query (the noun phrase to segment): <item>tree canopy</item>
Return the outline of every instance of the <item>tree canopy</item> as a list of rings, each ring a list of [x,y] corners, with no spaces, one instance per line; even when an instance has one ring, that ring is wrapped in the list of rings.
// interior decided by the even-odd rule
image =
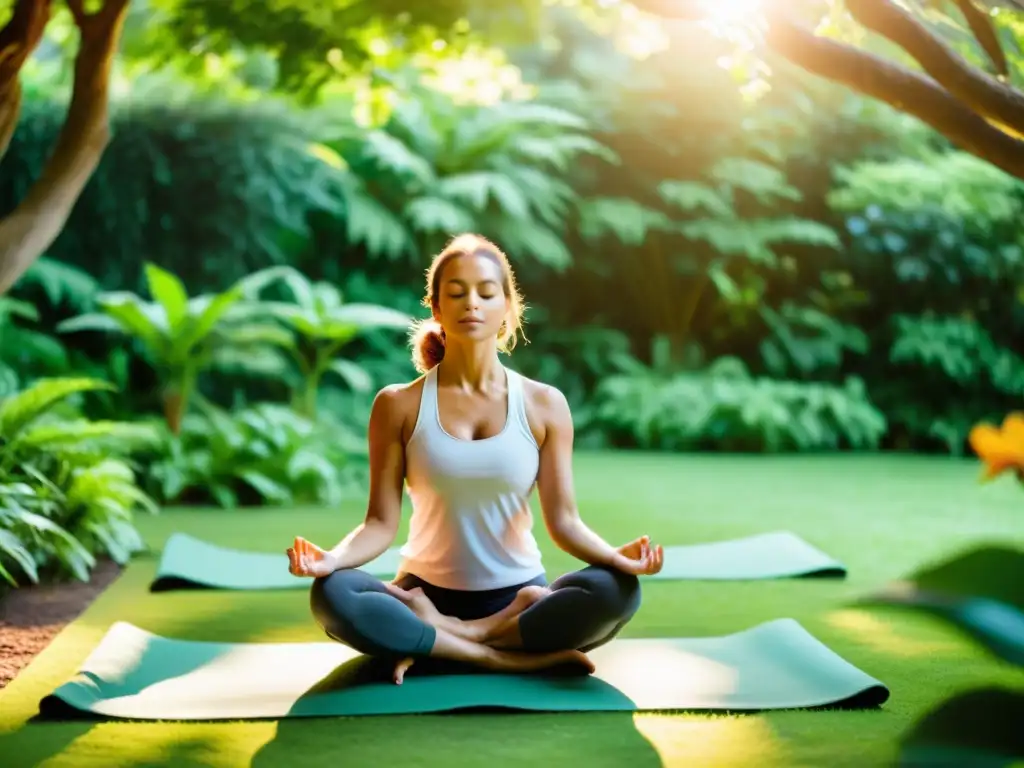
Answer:
[[[0,292],[4,292],[55,239],[109,142],[108,109],[110,78],[117,54],[138,66],[196,71],[215,61],[257,86],[310,104],[355,78],[384,83],[401,64],[455,59],[486,46],[543,39],[547,4],[542,0],[400,2],[396,0],[277,0],[273,3],[237,0],[0,0],[0,155],[6,149],[20,115],[22,67],[40,48],[52,23],[73,51],[73,85],[65,126],[40,177],[15,210],[0,221]],[[843,84],[921,120],[954,143],[1012,175],[1024,179],[1024,94],[1019,89],[1022,57],[1017,42],[1024,18],[1019,0],[746,0],[561,0],[561,4],[609,22],[641,12],[685,24],[708,22],[755,58],[754,79],[771,70],[763,62],[780,58],[829,81]],[[665,25],[671,41],[673,25]]]

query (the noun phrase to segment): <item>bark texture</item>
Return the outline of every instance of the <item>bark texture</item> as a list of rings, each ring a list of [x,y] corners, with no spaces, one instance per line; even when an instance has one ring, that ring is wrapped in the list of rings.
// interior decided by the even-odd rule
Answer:
[[[50,246],[62,230],[82,191],[95,170],[109,141],[109,79],[129,0],[106,0],[100,10],[87,14],[82,0],[66,0],[80,32],[80,44],[75,63],[73,91],[64,124],[53,149],[39,177],[14,211],[0,222],[0,294],[5,293]],[[7,48],[1,47],[0,79],[0,94],[18,90],[17,79],[29,43],[35,46],[49,17],[50,0],[19,0],[15,13],[0,39],[14,26]],[[39,19],[43,20],[33,43],[31,36]],[[0,110],[0,116],[13,110],[9,106]],[[2,103],[15,103],[16,98]]]

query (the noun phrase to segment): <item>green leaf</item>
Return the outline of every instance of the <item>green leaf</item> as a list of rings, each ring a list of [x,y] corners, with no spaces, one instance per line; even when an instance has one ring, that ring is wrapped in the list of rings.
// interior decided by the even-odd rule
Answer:
[[[629,198],[597,197],[582,201],[579,206],[580,216],[580,232],[587,239],[598,239],[612,233],[623,244],[629,246],[638,246],[644,243],[650,230],[667,231],[672,228],[672,221],[662,213]]]
[[[328,369],[341,377],[354,391],[361,392],[367,392],[371,390],[373,385],[373,379],[366,370],[353,361],[344,359],[336,359],[330,364]]]
[[[546,163],[563,172],[567,171],[576,155],[585,153],[597,156],[611,163],[618,163],[618,157],[612,150],[589,136],[580,134],[563,134],[555,136],[542,136],[520,135],[513,138],[510,147],[511,152],[533,162]]]
[[[195,347],[205,341],[231,307],[243,298],[242,286],[236,286],[224,292],[212,296],[208,295],[197,297],[190,302],[190,315],[188,321],[183,325],[181,333],[174,338],[172,359],[179,361],[186,361]]]
[[[38,583],[39,579],[36,564],[30,551],[26,548],[21,540],[11,531],[0,528],[0,551],[8,555],[14,560],[33,583]],[[0,574],[13,586],[18,587],[17,583],[9,572],[0,565]]]
[[[711,174],[716,180],[746,191],[763,203],[772,203],[778,198],[799,202],[803,197],[796,187],[788,183],[784,172],[765,163],[744,158],[731,157],[720,160],[713,169]]]
[[[345,217],[347,239],[354,245],[363,244],[373,256],[385,255],[395,259],[412,252],[414,247],[412,238],[400,218],[379,201],[373,198],[361,188],[347,189],[345,195],[347,209]]]
[[[11,317],[19,317],[36,322],[40,319],[38,311],[35,306],[27,302],[7,297],[0,297],[0,323]]]
[[[122,331],[137,338],[156,354],[162,354],[166,343],[168,328],[166,313],[162,306],[146,302],[131,292],[110,292],[98,296],[97,302],[103,310],[121,325]]]
[[[689,212],[703,210],[712,215],[724,218],[734,218],[735,212],[731,203],[715,190],[703,183],[691,181],[682,181],[666,180],[659,183],[658,190],[659,196],[665,201]]]
[[[334,323],[351,325],[361,330],[378,329],[388,329],[407,330],[412,322],[412,318],[407,314],[391,308],[367,303],[349,303],[341,306],[333,310],[329,315],[329,320]]]
[[[172,332],[178,328],[188,314],[189,306],[189,297],[182,282],[177,276],[162,268],[152,263],[147,262],[144,268],[151,296],[162,306],[166,315],[169,327]]]
[[[76,421],[45,424],[26,429],[18,439],[18,446],[37,448],[55,448],[99,439],[116,441],[118,452],[128,453],[144,446],[152,446],[157,444],[164,438],[158,429],[151,425],[111,421]]]
[[[257,471],[248,470],[240,473],[239,477],[251,486],[265,499],[274,504],[288,504],[292,502],[292,495],[288,488]]]
[[[415,230],[423,232],[440,232],[450,235],[472,230],[475,225],[475,220],[471,213],[455,203],[440,197],[427,196],[414,199],[408,202],[403,211],[403,216],[409,220]]]
[[[253,324],[236,327],[225,327],[220,334],[223,339],[230,344],[240,347],[245,347],[269,345],[286,349],[293,349],[297,344],[293,333],[286,329],[276,325],[264,324]]]
[[[535,221],[518,222],[505,219],[498,226],[501,241],[511,255],[533,256],[541,263],[554,270],[560,272],[572,265],[572,256],[563,239],[549,228]]]
[[[215,483],[210,488],[210,492],[214,499],[222,508],[229,509],[235,509],[238,505],[237,494],[229,487],[220,483]]]
[[[430,162],[418,155],[399,139],[382,131],[376,130],[368,132],[365,137],[364,152],[382,168],[396,174],[399,178],[413,180],[425,188],[431,185],[435,179],[434,170]]]
[[[526,219],[529,212],[529,204],[525,193],[507,176],[499,172],[481,170],[468,172],[444,178],[435,186],[436,192],[444,197],[469,206],[477,212],[484,212],[492,198],[496,201],[504,215],[516,219]]]
[[[90,378],[40,379],[20,393],[0,402],[0,434],[10,441],[33,421],[41,416],[57,403],[73,394],[89,391],[115,391],[116,387],[108,382]]]
[[[59,333],[70,333],[84,331],[95,331],[124,333],[125,326],[111,315],[99,313],[87,313],[63,321],[57,324],[56,329]]]
[[[311,286],[314,299],[315,312],[318,316],[322,317],[328,314],[342,304],[342,295],[338,287],[330,283],[323,281],[319,281]]]

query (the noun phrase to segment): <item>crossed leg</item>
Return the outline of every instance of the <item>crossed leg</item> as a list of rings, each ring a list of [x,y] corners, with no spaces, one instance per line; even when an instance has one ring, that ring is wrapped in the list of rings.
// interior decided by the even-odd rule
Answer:
[[[591,672],[594,668],[581,652],[570,648],[538,653],[498,648],[454,632],[442,621],[432,623],[395,596],[382,581],[358,569],[336,571],[328,576],[315,579],[310,593],[311,609],[315,618],[328,636],[366,655],[405,660],[426,657],[432,657],[464,662],[500,671],[531,671],[568,663],[581,665]],[[400,682],[407,665],[403,660],[396,669],[396,682]]]
[[[558,577],[549,587],[537,585],[522,587],[508,606],[494,614],[482,619],[466,621],[450,616],[444,616],[418,593],[407,603],[416,614],[451,634],[498,649],[521,650],[539,654],[570,650],[589,651],[613,639],[638,610],[642,598],[638,578],[603,566],[590,566]]]

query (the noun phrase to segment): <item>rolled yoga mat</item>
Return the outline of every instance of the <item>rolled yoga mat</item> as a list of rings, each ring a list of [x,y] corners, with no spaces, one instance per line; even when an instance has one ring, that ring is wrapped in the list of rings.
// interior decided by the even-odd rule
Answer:
[[[754,710],[821,707],[877,707],[890,696],[887,687],[834,653],[792,619],[780,619],[729,636],[680,639],[616,639],[588,654],[597,667],[593,676],[566,669],[559,673],[503,674],[465,668],[432,670],[433,659],[418,660],[399,686],[390,681],[391,666],[334,642],[237,644],[164,638],[123,622],[115,623],[82,665],[76,677],[40,701],[40,715],[45,718],[96,716],[127,719],[206,720],[431,713],[487,708],[538,711]]]
[[[664,580],[757,580],[817,576],[844,577],[847,571],[842,564],[796,535],[784,530],[737,539],[706,543],[665,547],[663,570],[655,575],[642,578]],[[229,590],[306,589],[309,580],[292,576],[288,571],[288,559],[283,551],[279,554],[248,551],[216,545],[180,532],[169,537],[161,555],[156,576],[150,587],[151,591],[198,588]],[[400,561],[399,548],[392,548],[361,569],[382,579],[390,579],[395,575]]]

